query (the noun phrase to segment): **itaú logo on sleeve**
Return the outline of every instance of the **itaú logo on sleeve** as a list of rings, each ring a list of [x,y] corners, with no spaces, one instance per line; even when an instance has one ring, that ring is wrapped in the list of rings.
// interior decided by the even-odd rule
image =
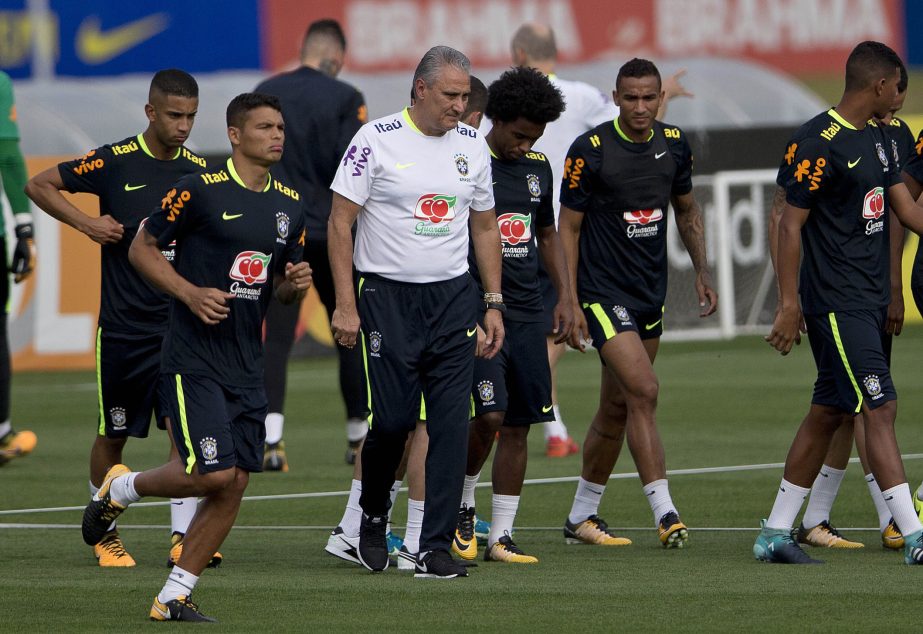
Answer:
[[[885,212],[885,203],[883,187],[876,187],[866,193],[863,203],[863,218],[867,220],[865,231],[866,236],[883,231],[884,225],[884,220],[879,220]]]
[[[627,211],[623,213],[623,219],[627,223],[626,232],[629,238],[657,236],[659,230],[659,225],[650,225],[663,219],[663,213],[661,208],[655,208],[654,209]]]

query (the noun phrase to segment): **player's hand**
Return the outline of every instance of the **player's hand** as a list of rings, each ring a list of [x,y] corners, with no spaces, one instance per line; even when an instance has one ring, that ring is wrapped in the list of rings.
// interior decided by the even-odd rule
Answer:
[[[800,345],[801,339],[800,332],[803,325],[803,316],[800,308],[796,307],[782,307],[777,311],[771,333],[764,338],[769,344],[783,355],[788,355],[793,345]]]
[[[668,101],[676,97],[694,97],[694,94],[690,92],[682,85],[680,81],[687,71],[683,68],[667,78],[663,83],[662,89],[664,93],[665,100]]]
[[[310,288],[312,283],[312,270],[307,262],[302,261],[296,264],[290,262],[286,263],[285,272],[285,280],[290,283],[296,291],[302,294]]]
[[[499,352],[503,345],[505,334],[501,312],[493,309],[489,309],[485,312],[484,321],[485,339],[479,356],[486,359],[491,359]]]
[[[185,302],[191,311],[207,325],[215,325],[227,318],[230,313],[229,301],[235,298],[234,294],[214,288],[195,287]]]
[[[553,316],[553,325],[552,332],[555,336],[554,343],[558,344],[566,342],[574,328],[575,319],[573,307],[570,301],[563,300],[558,302],[554,309]]]
[[[700,312],[700,317],[703,318],[714,314],[717,309],[718,295],[712,285],[710,273],[706,271],[702,271],[696,275],[695,287],[699,302]]]
[[[901,333],[904,320],[904,304],[902,292],[892,292],[892,300],[888,307],[885,328],[885,332],[898,337]]]
[[[360,321],[357,310],[354,306],[346,308],[337,306],[333,313],[331,321],[331,328],[335,342],[346,348],[351,349],[356,345],[360,326]]]
[[[28,278],[34,269],[36,252],[34,244],[33,227],[32,223],[23,223],[16,226],[15,232],[17,239],[12,256],[11,270],[14,275],[14,279],[15,283],[19,283]]]
[[[581,352],[586,352],[585,344],[590,338],[587,322],[585,315],[581,309],[576,304],[572,304],[572,312],[574,316],[574,324],[567,341],[569,346]]]
[[[102,216],[90,218],[87,223],[83,231],[93,241],[104,245],[118,242],[122,239],[124,232],[124,228],[122,224],[118,222],[110,215],[102,215]]]
[[[483,353],[485,343],[487,338],[486,333],[479,323],[476,326],[476,357],[481,357]]]

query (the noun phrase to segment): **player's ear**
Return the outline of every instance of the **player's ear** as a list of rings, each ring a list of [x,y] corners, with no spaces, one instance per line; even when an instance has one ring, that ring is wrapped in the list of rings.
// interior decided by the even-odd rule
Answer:
[[[239,145],[240,141],[240,129],[234,126],[229,126],[227,132],[229,140],[233,146]]]
[[[145,112],[147,119],[148,117],[149,122],[153,122],[155,119],[155,110],[152,104],[149,103],[145,105]]]

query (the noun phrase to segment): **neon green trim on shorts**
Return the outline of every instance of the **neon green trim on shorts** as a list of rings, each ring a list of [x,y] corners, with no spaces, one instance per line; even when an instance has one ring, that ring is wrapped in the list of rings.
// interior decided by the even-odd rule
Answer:
[[[863,396],[851,369],[841,340],[835,315],[836,314],[832,312],[828,315],[833,334],[839,354],[858,398],[858,403],[854,413],[860,413],[863,400]]]
[[[185,446],[188,452],[185,471],[187,474],[191,474],[196,461],[195,454],[192,445],[191,438],[188,427],[184,394],[180,374],[176,374],[175,378],[177,394],[177,398],[181,427]]]
[[[362,355],[366,380],[367,398],[367,407],[369,411],[368,424],[370,430],[372,427],[374,415],[372,405],[371,387],[368,367],[368,356],[365,336],[364,332],[360,328],[360,333],[362,344]],[[360,280],[360,290],[361,288],[361,284],[362,280]]]
[[[99,413],[99,421],[98,436],[105,436],[105,421],[103,401],[102,388],[101,365],[101,338],[102,328],[98,327],[97,331],[96,346],[96,370],[97,386]]]
[[[421,421],[426,422],[426,411],[425,398],[421,391],[419,419]]]
[[[616,336],[617,333],[601,304],[597,303],[591,304],[585,304],[582,305],[585,308],[589,307],[602,327],[606,340],[608,340]]]

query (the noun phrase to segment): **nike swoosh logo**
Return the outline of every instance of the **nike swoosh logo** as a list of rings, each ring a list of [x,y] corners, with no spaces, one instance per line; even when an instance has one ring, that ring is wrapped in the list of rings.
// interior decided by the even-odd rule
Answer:
[[[655,328],[657,325],[661,323],[662,319],[659,320],[649,325],[645,325],[645,329],[649,331]]]
[[[128,183],[124,184],[124,189],[127,193],[128,192],[143,188],[147,186],[146,184],[139,185],[133,186]]]
[[[231,220],[242,217],[243,213],[237,214],[229,214],[228,212],[224,212],[222,215],[222,219],[228,221],[226,220]]]
[[[175,502],[171,501],[171,504],[174,505],[180,506],[184,504],[184,502],[182,501]]]
[[[100,17],[90,16],[83,20],[76,33],[76,50],[79,58],[86,64],[95,65],[103,64],[109,61],[166,30],[169,24],[169,16],[164,13],[157,13],[102,32]]]
[[[861,161],[861,157],[853,161],[848,161],[848,168],[851,169],[857,165]]]
[[[471,544],[466,544],[460,541],[457,536],[454,539],[456,547],[459,551],[467,551],[471,546]]]
[[[545,413],[552,411],[553,407],[553,405],[549,406],[543,406],[542,408],[542,412]]]
[[[468,338],[469,337],[473,336],[477,331],[477,330],[476,326],[474,329],[467,330],[466,334]]]
[[[667,153],[665,152],[655,153],[655,159],[658,159],[662,157]]]
[[[396,169],[401,170],[406,169],[415,165],[416,164],[415,162],[407,163],[401,163],[399,162],[395,164],[396,168]]]

